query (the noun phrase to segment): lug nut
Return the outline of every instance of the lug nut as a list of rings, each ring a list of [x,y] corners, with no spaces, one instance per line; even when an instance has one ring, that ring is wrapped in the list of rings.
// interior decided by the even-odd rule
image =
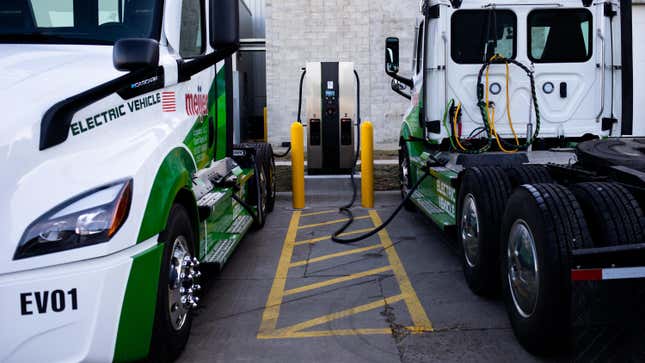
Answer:
[[[196,291],[200,291],[202,288],[200,284],[196,284],[193,286],[193,290]]]

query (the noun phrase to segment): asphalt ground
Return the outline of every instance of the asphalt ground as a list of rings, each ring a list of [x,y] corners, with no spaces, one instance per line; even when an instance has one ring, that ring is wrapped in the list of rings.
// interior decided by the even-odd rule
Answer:
[[[539,359],[526,352],[515,339],[501,298],[485,299],[471,293],[464,280],[453,237],[439,230],[421,214],[403,211],[385,231],[356,245],[338,245],[328,238],[341,224],[344,217],[336,211],[350,197],[344,182],[326,181],[308,187],[307,210],[292,211],[289,194],[279,194],[276,210],[270,215],[264,228],[247,236],[222,272],[211,272],[210,281],[204,293],[202,305],[193,323],[191,337],[179,362],[235,362],[239,361],[296,362],[431,362],[645,361],[643,318],[645,313],[640,285],[614,286],[602,291],[593,286],[583,286],[578,290],[589,290],[585,296],[574,300],[580,309],[575,316],[577,326],[571,354]],[[366,230],[386,219],[401,200],[397,192],[376,193],[376,209],[355,208],[354,213],[358,218],[349,231]],[[620,311],[622,322],[609,324],[611,312]],[[611,304],[622,303],[626,297],[630,303],[620,308]]]

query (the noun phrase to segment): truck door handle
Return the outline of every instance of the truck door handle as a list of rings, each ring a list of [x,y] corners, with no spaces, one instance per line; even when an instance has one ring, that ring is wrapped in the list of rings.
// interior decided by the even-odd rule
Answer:
[[[561,82],[560,85],[560,97],[563,98],[567,98],[567,83],[565,82]]]

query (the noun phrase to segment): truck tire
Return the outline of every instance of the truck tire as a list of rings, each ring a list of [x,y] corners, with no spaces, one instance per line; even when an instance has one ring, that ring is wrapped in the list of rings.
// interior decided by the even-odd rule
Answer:
[[[502,224],[502,243],[501,274],[504,300],[514,333],[521,344],[529,351],[535,354],[547,354],[562,350],[568,346],[571,328],[571,291],[570,268],[568,257],[571,249],[592,247],[592,243],[582,210],[573,193],[564,187],[554,184],[538,184],[534,185],[523,185],[515,190],[508,201]]]
[[[526,184],[554,183],[554,182],[547,168],[543,165],[533,165],[527,164],[511,168],[505,170],[513,188]]]
[[[183,264],[186,257],[192,262],[195,243],[195,237],[189,215],[183,206],[175,204],[171,209],[166,228],[163,234],[165,239],[163,255],[160,273],[154,323],[150,353],[150,360],[156,362],[173,362],[183,350],[188,340],[193,318],[192,311],[181,302],[181,296],[187,297],[187,285],[194,284],[180,274],[192,272],[193,265],[185,266]],[[180,290],[183,286],[184,290]]]
[[[256,218],[254,222],[254,228],[259,229],[264,227],[266,219],[268,203],[267,204],[268,194],[266,178],[266,174],[264,170],[264,163],[258,158],[256,158],[256,162],[254,167],[255,176],[249,181],[248,186],[247,202],[252,206],[256,207]]]
[[[633,243],[640,243],[644,240],[645,228],[645,216],[637,201],[629,191],[618,183],[590,182],[573,185],[571,189],[581,206],[585,217],[588,223],[595,247],[615,246]]]
[[[413,183],[410,175],[411,171],[411,167],[410,158],[407,146],[405,142],[401,142],[399,153],[399,174],[400,188],[402,199],[406,198],[409,190],[413,187],[414,183]],[[410,200],[409,200],[403,204],[406,211],[415,211],[416,207],[414,203]]]
[[[511,192],[510,182],[502,169],[497,167],[475,167],[466,169],[464,173],[459,191],[457,214],[458,237],[464,275],[470,289],[477,295],[490,295],[499,291],[499,236],[501,221],[506,202]]]
[[[263,168],[267,185],[267,206],[266,211],[269,213],[274,210],[277,188],[275,181],[275,160],[273,154],[273,150],[271,145],[267,143],[242,143],[242,147],[254,148],[256,151],[256,158],[263,163]]]

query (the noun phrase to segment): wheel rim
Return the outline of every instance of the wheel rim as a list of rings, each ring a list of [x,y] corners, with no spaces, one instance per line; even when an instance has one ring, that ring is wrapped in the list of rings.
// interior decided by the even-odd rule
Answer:
[[[197,307],[198,298],[193,295],[202,288],[195,282],[201,274],[198,270],[199,262],[191,256],[188,246],[187,239],[183,236],[178,236],[173,243],[170,258],[169,274],[168,293],[168,309],[170,324],[175,331],[179,331],[185,326],[190,310]]]
[[[522,317],[527,318],[534,314],[537,303],[539,290],[539,272],[535,242],[531,229],[526,222],[522,220],[518,220],[513,225],[510,232],[507,248],[507,276],[508,282],[515,307],[518,312]]]
[[[479,261],[479,243],[480,233],[478,217],[478,212],[474,196],[472,194],[468,194],[464,199],[461,218],[461,238],[466,262],[471,268],[476,267]]]
[[[260,186],[260,199],[259,197],[260,203],[260,207],[263,215],[265,215],[267,206],[268,194],[266,177],[265,176],[264,172],[263,170],[260,174],[259,180]]]
[[[403,150],[400,152],[405,153],[402,158],[400,162],[400,168],[401,168],[400,172],[401,176],[400,181],[401,185],[400,186],[402,193],[403,197],[407,196],[409,189],[409,161],[406,150]]]

